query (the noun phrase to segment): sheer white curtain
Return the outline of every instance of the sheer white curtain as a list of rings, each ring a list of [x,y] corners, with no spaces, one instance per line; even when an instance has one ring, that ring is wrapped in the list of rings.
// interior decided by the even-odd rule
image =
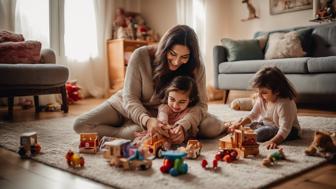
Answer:
[[[24,38],[27,40],[39,40],[42,44],[42,48],[46,48],[50,47],[49,28],[49,0],[16,0],[15,13],[15,32],[23,34]]]
[[[111,6],[112,1],[102,0],[97,1],[93,0],[64,0],[64,25],[63,29],[64,35],[64,45],[60,47],[62,52],[65,52],[61,59],[70,67],[70,78],[77,80],[82,88],[82,92],[85,96],[90,95],[96,97],[100,97],[104,96],[108,88],[108,80],[107,63],[105,51],[106,40],[111,36],[106,30],[106,28],[110,28],[107,20],[110,20],[111,15],[109,15],[113,6]]]
[[[177,11],[177,20],[178,24],[183,24],[188,25],[194,29],[197,34],[202,55],[203,55],[204,58],[206,47],[206,1],[204,0],[177,0],[177,5],[176,3]]]

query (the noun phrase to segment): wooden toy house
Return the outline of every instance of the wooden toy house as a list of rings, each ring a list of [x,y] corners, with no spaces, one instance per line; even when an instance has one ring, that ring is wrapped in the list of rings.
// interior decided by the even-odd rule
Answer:
[[[81,133],[80,136],[79,152],[82,153],[97,153],[98,151],[99,146],[98,141],[98,134],[96,133]]]
[[[237,150],[240,157],[247,157],[248,155],[252,155],[257,156],[259,153],[259,146],[256,141],[256,135],[255,133],[252,129],[248,128],[242,127],[238,129],[235,129],[233,133],[231,135],[227,135],[219,140],[219,148],[222,149],[232,149],[232,148]]]

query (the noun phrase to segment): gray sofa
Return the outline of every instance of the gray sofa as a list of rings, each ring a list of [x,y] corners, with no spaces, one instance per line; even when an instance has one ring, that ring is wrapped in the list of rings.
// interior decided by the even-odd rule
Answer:
[[[13,116],[13,104],[15,96],[34,96],[35,109],[37,113],[40,111],[39,106],[39,100],[38,95],[51,94],[56,94],[58,93],[62,95],[62,104],[61,109],[66,113],[68,112],[68,108],[67,97],[66,91],[65,84],[68,79],[69,73],[68,68],[64,66],[56,64],[56,60],[54,51],[50,49],[43,49],[41,52],[41,58],[39,64],[12,64],[0,63],[0,97],[8,97],[8,111],[10,120]]]
[[[274,65],[281,69],[297,90],[300,96],[325,96],[328,98],[313,99],[316,101],[330,100],[335,100],[336,92],[336,23],[331,23],[327,24],[324,24],[306,27],[301,27],[282,30],[283,32],[295,30],[299,30],[303,28],[311,29],[310,35],[302,41],[305,43],[310,43],[309,52],[306,57],[264,60],[245,60],[228,62],[228,51],[224,46],[218,45],[213,48],[215,87],[222,89],[228,94],[228,90],[249,90],[250,81],[256,72],[262,67],[268,65]],[[258,32],[254,35],[256,37],[262,34],[262,32]],[[271,31],[267,33],[277,32],[279,31]]]

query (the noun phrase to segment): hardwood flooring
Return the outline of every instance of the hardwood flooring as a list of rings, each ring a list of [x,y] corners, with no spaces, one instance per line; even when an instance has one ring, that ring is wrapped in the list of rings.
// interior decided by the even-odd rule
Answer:
[[[97,189],[110,188],[109,186],[84,178],[72,174],[34,161],[25,160],[21,160],[16,153],[0,148],[0,188],[13,189],[21,188],[30,189],[46,188],[50,189],[57,188],[66,188],[77,189],[88,188]],[[272,185],[271,188],[282,189],[292,188],[301,189],[307,189],[316,188],[323,189],[336,188],[336,162],[329,162],[319,167]],[[14,107],[14,122],[47,119],[58,117],[75,116],[87,111],[104,101],[104,99],[85,99],[87,100],[82,100],[75,104],[70,106],[69,113],[65,114],[61,112],[42,112],[38,114],[35,114],[34,109],[22,110],[18,107]],[[311,105],[309,108],[305,107],[299,108],[299,115],[319,116],[332,117],[336,117],[336,111],[316,105]],[[231,91],[228,100],[229,103],[233,98],[248,96],[250,93]],[[1,119],[5,115],[7,111],[6,107],[0,107],[0,115]],[[224,103],[221,101],[209,102],[212,103]]]

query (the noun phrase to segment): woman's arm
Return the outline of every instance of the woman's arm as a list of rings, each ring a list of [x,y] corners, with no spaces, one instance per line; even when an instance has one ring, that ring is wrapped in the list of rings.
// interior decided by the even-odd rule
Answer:
[[[143,92],[153,91],[151,84],[147,86],[142,86],[142,79],[148,77],[151,72],[150,63],[150,59],[148,54],[147,47],[143,47],[135,50],[131,56],[127,68],[126,73],[123,90],[123,107],[127,113],[129,118],[135,123],[141,126],[146,129],[146,126],[150,116],[147,110],[143,105],[141,98]],[[143,91],[145,87],[150,89]],[[150,72],[146,72],[149,68]],[[153,123],[155,122],[150,122]]]

